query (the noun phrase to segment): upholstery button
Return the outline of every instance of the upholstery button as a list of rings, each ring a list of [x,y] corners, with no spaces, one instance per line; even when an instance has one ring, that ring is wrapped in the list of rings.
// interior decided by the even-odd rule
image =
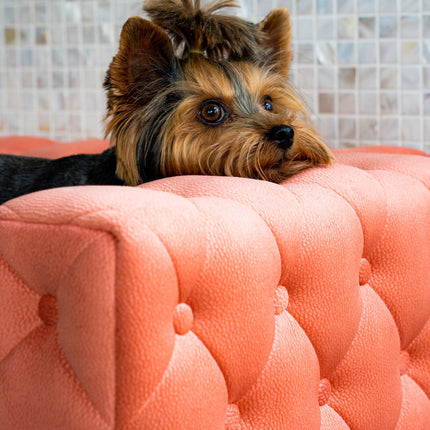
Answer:
[[[190,306],[184,303],[179,303],[176,307],[173,314],[173,323],[176,334],[183,335],[187,333],[192,328],[194,320],[193,312]]]
[[[359,282],[360,286],[362,286],[368,283],[372,275],[371,266],[368,260],[364,258],[362,258],[360,262],[359,273]]]
[[[410,364],[411,359],[409,354],[408,351],[404,350],[400,352],[400,374],[401,376],[407,374]]]
[[[58,318],[58,314],[57,303],[56,298],[50,295],[43,295],[40,299],[38,307],[38,314],[43,323],[48,326],[53,326],[57,324]]]
[[[275,292],[274,303],[274,305],[275,315],[279,315],[287,309],[289,300],[289,295],[287,289],[283,286],[278,286],[278,287]]]
[[[318,398],[319,406],[324,406],[328,401],[331,395],[331,384],[329,380],[324,378],[320,380],[319,387],[319,393]]]

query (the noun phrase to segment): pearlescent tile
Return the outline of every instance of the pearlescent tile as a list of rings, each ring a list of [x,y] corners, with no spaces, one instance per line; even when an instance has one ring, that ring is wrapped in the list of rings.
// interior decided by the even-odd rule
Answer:
[[[313,44],[305,43],[298,43],[297,46],[296,54],[297,62],[300,64],[312,64],[314,61],[314,46]]]
[[[331,14],[333,11],[333,0],[317,0],[317,13],[320,14]]]
[[[379,22],[379,33],[381,38],[396,38],[398,35],[398,17],[389,15],[390,16],[381,16]]]
[[[379,11],[383,13],[393,13],[397,12],[397,1],[389,0],[379,0]]]
[[[420,23],[421,17],[418,15],[407,15],[401,17],[401,37],[404,38],[419,38],[420,26],[421,28]]]
[[[49,87],[49,78],[48,71],[42,69],[37,72],[36,83],[37,81],[37,89],[45,89]]]
[[[363,17],[359,18],[359,37],[368,39],[371,38],[371,39],[375,38],[376,32],[376,18],[374,17]]]
[[[365,115],[376,115],[378,110],[378,97],[376,93],[372,92],[363,91],[359,93],[359,113]]]
[[[380,41],[379,46],[379,55],[380,63],[383,64],[397,64],[398,62],[399,55],[397,45],[398,44],[394,41]]]
[[[359,118],[358,136],[359,140],[366,140],[368,141],[377,142],[378,137],[378,121],[374,118]]]
[[[342,89],[354,89],[356,85],[357,79],[357,69],[355,68],[341,68],[338,70],[339,88]]]
[[[375,0],[361,0],[357,2],[357,11],[359,14],[366,13],[374,13],[376,8],[376,4]]]
[[[425,93],[423,96],[423,111],[424,115],[430,115],[430,93]],[[427,119],[426,121],[428,121]]]
[[[300,69],[300,73],[298,73],[294,80],[295,83],[298,88],[303,89],[314,89],[315,87],[315,73],[313,68],[304,68],[304,67]]]
[[[419,42],[411,41],[412,42],[407,41],[409,42],[402,42],[401,47],[401,62],[404,64],[417,64],[420,62],[419,55]]]
[[[76,23],[80,21],[81,19],[81,13],[80,2],[72,2],[68,1],[70,2],[66,2],[64,6],[65,10],[65,17],[67,22],[72,23]]]
[[[47,45],[48,43],[49,34],[49,30],[45,27],[37,27],[36,30],[36,44],[39,45]]]
[[[422,35],[425,38],[430,39],[430,15],[427,15],[423,16]]]
[[[380,125],[380,136],[381,140],[385,141],[389,141],[396,140],[400,138],[399,125],[399,119],[397,118],[381,118]]]
[[[319,88],[323,90],[326,89],[333,89],[335,88],[336,78],[336,69],[334,68],[323,67],[319,68]]]
[[[355,4],[354,0],[344,0],[340,1],[337,1],[337,12],[340,14],[351,14],[355,12]]]
[[[424,40],[423,45],[423,59],[425,62],[430,64],[430,41],[426,40]]]
[[[426,67],[424,68],[423,69],[423,82],[424,88],[429,89],[430,89],[430,67]]]
[[[430,149],[430,0],[240,0],[244,11],[225,10],[258,23],[273,7],[285,6],[290,10],[293,27],[293,63],[290,79],[304,97],[319,131],[334,147],[367,145],[382,143]],[[8,109],[5,114],[0,108],[0,135],[23,132],[68,140],[74,138],[101,137],[103,133],[101,122],[105,108],[105,98],[102,86],[106,70],[118,47],[119,33],[128,16],[142,15],[142,0],[13,0],[0,1],[0,72],[0,106]],[[409,138],[403,134],[408,131],[416,135]]]
[[[397,68],[393,67],[382,67],[380,70],[380,88],[383,89],[395,89],[399,88],[399,73]]]
[[[356,97],[354,93],[342,93],[338,95],[338,111],[340,115],[345,115],[355,114],[356,112],[356,106],[355,108],[356,101]]]
[[[401,11],[404,13],[409,13],[416,12],[416,13],[420,12],[420,0],[400,0],[401,7]]]
[[[356,37],[357,31],[357,20],[353,18],[347,17],[343,17],[338,19],[338,30],[337,35],[339,39],[353,39]]]
[[[337,55],[339,65],[353,64],[357,62],[357,44],[354,42],[338,42],[337,47]]]
[[[43,23],[47,23],[50,19],[50,9],[49,9],[47,4],[41,3],[43,4],[36,4],[35,7],[35,22],[39,24]]]
[[[382,92],[380,96],[380,111],[381,115],[393,115],[398,114],[398,97],[397,93],[389,92]]]
[[[366,42],[360,41],[358,45],[358,59],[359,63],[364,64],[376,64],[377,58],[377,47],[376,42]]]
[[[401,114],[404,115],[414,115],[419,116],[420,112],[421,97],[422,97],[420,93],[406,93],[402,95]]]
[[[314,38],[314,27],[312,18],[308,17],[299,17],[296,21],[296,33],[298,40],[309,40]]]
[[[341,118],[339,121],[339,135],[340,139],[355,139],[356,137],[356,119],[354,118]]]
[[[298,2],[296,2],[297,13],[300,14],[310,14],[314,12],[314,1],[312,0],[301,0]]]
[[[402,89],[408,90],[413,89],[418,89],[420,84],[420,68],[418,67],[404,67],[401,71],[401,81]]]
[[[359,74],[358,85],[359,90],[364,90],[375,89],[378,87],[377,80],[377,69],[374,67],[360,67],[358,70]]]
[[[329,39],[327,40],[332,40],[336,38],[336,22],[334,18],[332,17],[319,17],[316,24],[317,24],[317,36],[318,40],[324,39],[323,40]]]
[[[4,30],[4,39],[6,44],[9,45],[13,45],[16,43],[17,35],[17,30],[13,27],[5,27]]]
[[[336,51],[334,42],[319,42],[321,43],[317,43],[316,48],[317,62],[321,65],[334,65],[336,62]]]
[[[321,136],[329,141],[333,141],[337,139],[338,133],[338,128],[334,116],[326,115],[318,117],[316,124]]]
[[[402,121],[402,127],[401,125],[402,130],[401,134],[404,140],[409,141],[419,141],[421,138],[420,134],[421,128],[420,118],[411,118],[407,117],[409,118],[403,118]]]
[[[7,25],[16,23],[16,8],[8,6],[4,8],[4,23]]]
[[[321,113],[334,113],[335,104],[334,99],[334,93],[320,93],[319,95],[319,99],[318,103],[319,109],[317,110]]]

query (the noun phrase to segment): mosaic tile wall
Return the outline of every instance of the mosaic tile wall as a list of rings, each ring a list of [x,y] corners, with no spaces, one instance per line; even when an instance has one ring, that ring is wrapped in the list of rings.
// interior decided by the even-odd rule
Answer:
[[[292,80],[305,97],[319,131],[335,147],[381,144],[402,145],[430,151],[430,0],[243,0],[240,15],[254,21],[261,20],[272,7],[284,6],[290,9],[293,23],[294,53]],[[65,141],[103,135],[104,94],[101,86],[105,71],[117,47],[119,31],[127,17],[141,14],[141,1],[131,0],[0,0],[0,135],[21,134],[45,136]]]

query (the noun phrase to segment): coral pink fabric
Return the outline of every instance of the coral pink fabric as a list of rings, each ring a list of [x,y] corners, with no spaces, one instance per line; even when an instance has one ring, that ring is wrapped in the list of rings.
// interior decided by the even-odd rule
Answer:
[[[308,170],[281,185],[240,178],[190,176],[162,179],[136,188],[87,186],[48,190],[17,198],[0,206],[0,429],[180,429],[429,430],[430,424],[430,158],[421,155],[339,152],[333,167]]]

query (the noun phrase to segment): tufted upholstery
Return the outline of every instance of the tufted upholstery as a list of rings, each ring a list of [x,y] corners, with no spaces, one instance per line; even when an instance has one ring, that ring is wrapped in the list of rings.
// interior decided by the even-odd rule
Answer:
[[[309,170],[280,185],[240,178],[190,177],[169,178],[137,187],[79,187],[49,190],[14,199],[0,207],[0,426],[1,430],[95,429],[219,429],[430,430],[430,158],[421,155],[339,152],[334,167]]]

